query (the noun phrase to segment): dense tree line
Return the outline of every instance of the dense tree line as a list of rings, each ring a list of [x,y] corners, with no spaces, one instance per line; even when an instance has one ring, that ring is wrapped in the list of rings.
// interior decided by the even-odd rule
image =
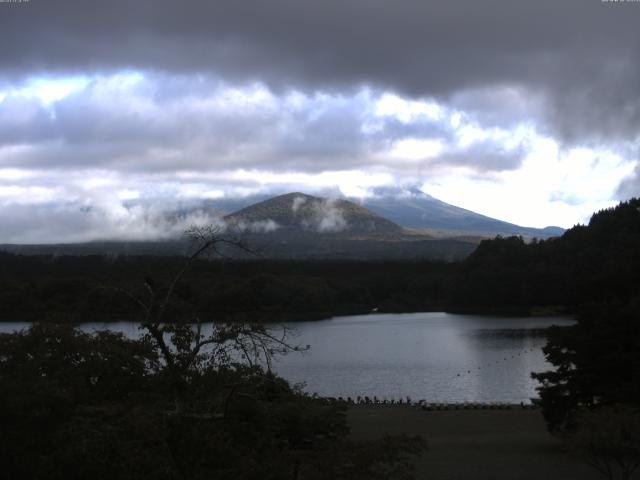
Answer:
[[[218,259],[196,261],[176,290],[175,300],[189,305],[209,320],[251,319],[255,321],[272,320],[304,320],[340,314],[365,313],[375,308],[381,311],[414,311],[443,309],[446,301],[447,285],[454,264],[434,262],[283,261],[257,260],[244,261]],[[122,257],[112,258],[97,256],[70,257],[28,256],[0,254],[0,321],[25,320],[69,319],[75,321],[130,318],[135,311],[135,306],[120,290],[138,288],[144,277],[163,283],[179,268],[184,257]]]
[[[533,377],[541,382],[540,393],[542,409],[550,431],[569,437],[579,453],[606,478],[630,479],[640,463],[640,199],[633,199],[614,208],[595,213],[587,226],[572,229],[554,243],[551,252],[558,265],[570,272],[578,305],[575,325],[561,328],[555,327],[550,330],[544,353],[554,369],[550,371],[533,373]]]
[[[498,238],[481,242],[478,248],[461,264],[453,276],[450,303],[454,308],[482,311],[510,309],[528,311],[537,307],[557,307],[565,311],[575,312],[584,303],[602,302],[615,298],[626,303],[637,292],[640,281],[640,224],[639,200],[634,199],[593,215],[588,225],[579,225],[570,229],[560,237],[526,243],[519,237]]]

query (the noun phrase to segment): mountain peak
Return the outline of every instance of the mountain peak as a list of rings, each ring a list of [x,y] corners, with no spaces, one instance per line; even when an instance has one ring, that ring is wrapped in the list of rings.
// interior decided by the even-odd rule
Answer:
[[[334,233],[338,232],[355,233],[398,233],[402,231],[402,227],[352,202],[342,199],[318,197],[299,192],[291,192],[249,206],[225,217],[228,222],[250,224],[255,223],[274,222],[279,229],[312,233]]]

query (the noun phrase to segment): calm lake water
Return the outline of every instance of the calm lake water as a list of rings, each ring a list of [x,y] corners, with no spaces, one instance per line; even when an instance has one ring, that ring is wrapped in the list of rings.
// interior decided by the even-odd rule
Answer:
[[[570,325],[574,321],[565,317],[528,318],[463,315],[430,312],[410,314],[380,314],[340,317],[319,321],[289,323],[285,325],[295,330],[294,343],[312,346],[308,352],[279,357],[273,366],[277,372],[294,383],[304,382],[306,391],[324,396],[376,396],[380,398],[396,398],[409,396],[414,400],[425,399],[431,402],[497,401],[518,403],[536,396],[536,382],[530,378],[530,372],[549,370],[541,349],[546,340],[539,330],[552,325]],[[108,328],[134,337],[138,334],[137,325],[131,322],[82,324],[83,330],[90,331]],[[11,331],[29,325],[21,323],[0,323],[0,331]]]

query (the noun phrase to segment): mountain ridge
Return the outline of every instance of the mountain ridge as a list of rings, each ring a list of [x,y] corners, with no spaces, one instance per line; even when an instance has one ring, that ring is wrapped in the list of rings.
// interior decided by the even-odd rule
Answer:
[[[498,235],[549,238],[561,233],[552,228],[532,229],[507,223],[447,204],[417,190],[404,190],[404,195],[392,195],[402,189],[391,191],[376,191],[377,196],[355,202],[342,198],[328,198],[310,195],[300,192],[290,192],[246,205],[252,197],[241,199],[223,198],[223,205],[243,207],[224,216],[215,201],[208,201],[199,206],[180,208],[164,213],[174,229],[181,222],[185,222],[194,211],[202,212],[199,218],[227,224],[253,244],[264,258],[370,259],[428,259],[455,260],[463,258],[473,251],[482,239]],[[126,240],[98,241],[70,244],[32,245],[1,245],[2,250],[25,254],[84,255],[98,254],[113,255],[184,255],[190,245],[177,235],[163,240]],[[384,216],[389,211],[391,219]]]
[[[542,239],[562,235],[566,229],[555,226],[548,226],[541,228],[522,226],[494,218],[443,202],[415,187],[378,187],[371,190],[370,195],[363,197],[350,197],[342,195],[340,191],[332,192],[331,201],[346,200],[360,206],[402,227],[419,230],[424,234],[440,237],[475,236],[490,238],[500,235],[504,236],[521,235],[528,239],[535,237]],[[231,216],[254,205],[287,195],[305,197],[314,197],[305,193],[297,191],[270,195],[259,193],[246,196],[231,196],[205,200],[187,207],[181,207],[167,213],[168,218],[174,220],[185,219],[190,212],[197,211],[210,216]]]
[[[232,225],[262,225],[272,230],[281,230],[316,233],[383,234],[401,234],[404,228],[362,206],[348,200],[337,198],[318,197],[298,192],[291,192],[256,203],[223,217],[226,222]]]
[[[478,234],[486,236],[505,235],[522,235],[528,237],[546,238],[560,235],[566,230],[560,227],[548,226],[543,228],[527,227],[514,224],[477,213],[473,211],[452,205],[437,199],[417,188],[383,187],[373,190],[373,195],[361,199],[360,204],[374,212],[384,216],[403,226],[408,228],[442,230],[467,234]]]

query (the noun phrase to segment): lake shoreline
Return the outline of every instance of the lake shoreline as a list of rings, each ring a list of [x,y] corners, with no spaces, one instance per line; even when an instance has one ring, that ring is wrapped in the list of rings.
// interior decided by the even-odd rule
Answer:
[[[281,334],[284,326],[288,343],[303,348],[303,353],[283,355],[276,351],[271,367],[275,373],[294,384],[302,384],[306,392],[324,397],[375,397],[382,402],[410,397],[414,402],[423,399],[431,403],[527,403],[536,395],[537,384],[531,377],[531,372],[542,372],[550,369],[542,350],[545,343],[544,327],[573,324],[573,319],[557,317],[503,317],[421,312],[401,315],[382,313],[337,317],[320,321],[293,322],[266,327]],[[106,323],[92,322],[73,325],[84,332],[91,333],[102,330],[111,330],[132,339],[138,338],[143,334],[136,321]],[[9,332],[30,327],[27,322],[0,323],[0,331]],[[202,335],[212,334],[216,324],[202,323]]]
[[[372,314],[395,314],[399,315],[408,314],[435,313],[505,317],[515,316],[525,318],[564,316],[571,316],[576,312],[561,306],[541,306],[526,308],[497,307],[493,308],[462,308],[439,305],[432,308],[416,310],[408,309],[402,310],[388,309],[347,309],[304,312],[306,313],[294,312],[242,311],[217,313],[201,316],[203,323],[246,323],[269,324],[294,323],[313,321],[320,321],[349,316],[356,316]],[[65,323],[76,324],[93,323],[97,322],[101,323],[136,322],[141,320],[139,315],[128,315],[98,314],[91,320],[81,320],[75,315],[63,315],[44,318],[38,318],[33,315],[28,315],[24,317],[0,318],[0,323],[33,322]]]

